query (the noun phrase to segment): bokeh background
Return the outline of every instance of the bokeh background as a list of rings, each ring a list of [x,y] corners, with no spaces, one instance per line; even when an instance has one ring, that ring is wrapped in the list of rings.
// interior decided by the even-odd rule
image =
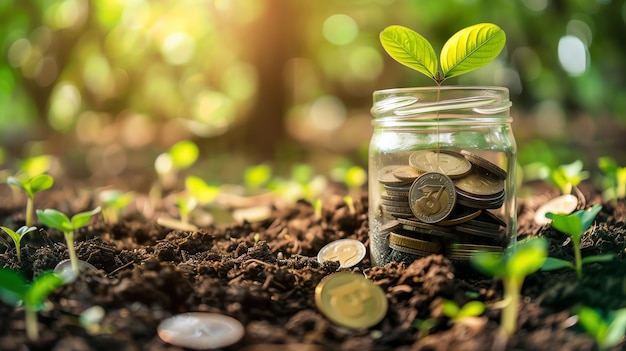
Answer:
[[[306,163],[322,174],[338,163],[365,166],[371,127],[371,95],[377,89],[433,85],[427,78],[393,61],[383,50],[377,36],[387,25],[398,24],[410,27],[430,40],[437,53],[454,31],[479,22],[496,22],[507,34],[507,44],[502,54],[488,66],[444,84],[498,85],[510,88],[520,164],[541,160],[563,164],[579,159],[592,171],[599,156],[610,156],[622,165],[626,164],[626,2],[615,0],[160,0],[1,0],[0,11],[0,168],[9,169],[28,157],[43,154],[55,156],[69,178],[114,177],[153,171],[155,157],[180,140],[193,140],[200,148],[199,166],[205,178],[221,182],[240,182],[245,167],[266,162],[278,173],[296,163]]]

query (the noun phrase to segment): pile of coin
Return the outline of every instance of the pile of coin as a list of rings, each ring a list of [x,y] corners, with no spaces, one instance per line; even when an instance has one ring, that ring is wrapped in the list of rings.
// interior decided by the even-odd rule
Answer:
[[[385,219],[382,231],[389,235],[389,248],[404,253],[420,256],[441,252],[451,258],[465,260],[469,258],[468,252],[485,251],[501,251],[506,238],[506,223],[490,211],[500,209],[504,202],[505,196],[504,183],[507,177],[507,172],[486,159],[465,150],[458,152],[447,150],[420,150],[412,153],[408,159],[408,165],[396,165],[383,167],[379,173],[379,182],[383,185],[384,191],[381,195],[379,210]]]

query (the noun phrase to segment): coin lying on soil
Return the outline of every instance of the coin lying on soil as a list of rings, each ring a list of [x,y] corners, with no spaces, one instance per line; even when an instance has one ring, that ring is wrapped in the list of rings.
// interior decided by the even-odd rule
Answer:
[[[339,261],[341,268],[348,268],[356,265],[365,257],[366,249],[363,243],[354,239],[341,239],[329,243],[320,249],[317,257],[319,262],[322,263],[328,261]]]
[[[535,213],[534,220],[537,224],[541,225],[545,225],[551,223],[551,219],[547,218],[545,215],[549,212],[553,213],[568,214],[572,213],[577,208],[578,204],[578,199],[575,195],[567,194],[556,197],[550,200],[546,203],[541,206]]]
[[[157,329],[158,336],[164,341],[173,345],[197,350],[216,349],[225,347],[233,344],[239,341],[244,335],[244,327],[239,321],[231,317],[218,313],[196,312],[175,315],[162,321],[159,325]]]

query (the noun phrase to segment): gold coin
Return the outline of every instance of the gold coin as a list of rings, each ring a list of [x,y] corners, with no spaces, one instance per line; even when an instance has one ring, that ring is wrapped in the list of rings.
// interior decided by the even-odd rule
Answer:
[[[451,179],[447,176],[443,174],[434,172],[428,172],[416,179],[410,189],[409,194],[409,202],[411,210],[417,219],[426,223],[436,223],[446,218],[452,211],[456,202],[456,192]]]
[[[430,172],[436,172],[444,174],[452,178],[457,178],[466,175],[472,168],[471,163],[466,158],[459,154],[448,151],[444,152],[437,152],[430,150],[421,150],[412,153],[409,157],[409,165],[421,173]]]
[[[413,181],[417,178],[419,177],[420,173],[410,166],[401,166],[393,170],[393,175],[398,179],[406,181]]]
[[[319,263],[323,263],[327,261],[339,261],[341,268],[348,268],[357,264],[365,257],[366,249],[363,243],[354,239],[340,239],[329,243],[320,249],[317,257]]]
[[[315,290],[315,300],[317,308],[330,320],[335,323],[342,326],[355,329],[362,329],[371,327],[379,323],[386,315],[388,304],[384,291],[379,286],[368,280],[363,275],[344,272],[338,272],[325,277],[317,286]]]
[[[499,177],[504,180],[507,178],[507,172],[495,164],[482,157],[465,150],[462,150],[461,153],[471,162],[483,168],[489,172]]]
[[[478,209],[466,208],[458,209],[458,208],[462,206],[457,206],[456,210],[451,213],[448,218],[437,223],[438,225],[447,226],[451,226],[460,224],[471,220],[476,218],[481,214],[482,210]]]
[[[496,195],[504,191],[504,182],[501,178],[489,173],[476,171],[478,172],[473,172],[462,178],[454,180],[454,185],[461,191],[478,196],[491,196]]]
[[[398,167],[402,167],[403,166],[394,165],[390,166],[386,166],[381,169],[378,173],[378,179],[381,184],[394,186],[398,186],[409,183],[408,181],[399,179],[395,177],[394,172]]]
[[[436,242],[432,242],[418,239],[402,235],[392,232],[389,237],[390,244],[393,244],[404,247],[414,249],[431,253],[438,253],[441,248],[440,244]]]

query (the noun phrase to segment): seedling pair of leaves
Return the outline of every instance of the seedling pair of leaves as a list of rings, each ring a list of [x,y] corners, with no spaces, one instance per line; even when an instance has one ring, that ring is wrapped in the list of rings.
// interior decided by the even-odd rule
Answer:
[[[578,309],[578,319],[580,324],[587,333],[594,338],[601,350],[606,350],[616,345],[622,340],[623,341],[626,328],[626,308],[624,308],[611,312],[605,317],[598,311],[589,307],[584,306]]]
[[[483,313],[485,309],[485,305],[483,302],[474,300],[468,302],[462,306],[451,300],[444,299],[442,302],[442,313],[446,316],[450,318],[455,321],[460,321],[466,318],[475,317],[479,316]]]
[[[34,197],[36,193],[51,188],[54,183],[52,176],[45,174],[41,174],[29,178],[23,179],[16,177],[8,177],[7,182],[9,185],[13,185],[23,189],[27,196],[26,214],[26,227],[32,227]]]
[[[97,206],[94,210],[82,212],[75,215],[70,218],[61,212],[54,209],[37,210],[37,215],[40,221],[45,225],[49,227],[61,230],[64,234],[70,258],[72,269],[78,275],[80,270],[78,260],[74,246],[74,231],[86,225],[94,215],[100,212],[101,208]]]
[[[562,194],[571,194],[573,187],[578,186],[581,182],[589,177],[589,173],[583,170],[583,163],[580,159],[568,164],[561,165],[551,170],[550,175],[550,180],[561,190]]]
[[[37,229],[36,227],[32,227],[24,226],[20,227],[17,231],[13,231],[11,228],[0,226],[0,230],[1,229],[10,236],[13,241],[16,248],[16,253],[18,262],[21,262],[21,240],[23,236]]]
[[[504,291],[504,305],[501,317],[501,327],[505,334],[509,336],[513,334],[517,328],[518,308],[521,296],[521,288],[526,277],[540,269],[547,257],[547,241],[543,238],[532,238],[520,242],[516,245],[510,247],[502,254],[483,252],[473,255],[470,260],[473,266],[480,271],[485,274],[502,280]]]
[[[597,204],[586,210],[582,210],[569,214],[559,214],[549,213],[545,215],[552,220],[552,227],[570,237],[573,245],[575,259],[574,263],[564,260],[552,257],[548,257],[541,269],[545,271],[567,268],[575,270],[579,280],[582,276],[582,265],[594,262],[605,262],[613,259],[615,255],[611,254],[588,256],[582,259],[580,248],[582,234],[588,229],[603,206]]]
[[[105,219],[109,223],[117,223],[121,214],[122,210],[128,206],[132,202],[134,198],[134,194],[131,192],[127,192],[125,193],[119,190],[115,189],[102,191],[99,195],[99,198],[101,202],[103,207],[102,212]]]
[[[44,306],[44,302],[47,298],[49,294],[64,284],[63,278],[52,272],[45,272],[35,278],[29,285],[21,275],[14,271],[7,269],[0,269],[0,299],[8,304],[16,306],[23,304],[25,311],[25,316],[27,336],[32,340],[37,340],[38,336],[37,311],[41,310]]]
[[[603,180],[603,187],[604,189],[603,196],[605,200],[614,200],[626,197],[626,167],[620,167],[611,157],[601,157],[598,161],[598,166],[605,176]]]
[[[385,28],[380,35],[380,40],[387,53],[398,62],[415,70],[431,78],[439,85],[445,80],[474,70],[490,62],[497,57],[504,47],[506,40],[504,31],[492,23],[481,23],[463,29],[454,34],[444,45],[441,51],[440,57],[441,71],[439,67],[437,56],[430,42],[421,35],[405,27],[396,25]]]

